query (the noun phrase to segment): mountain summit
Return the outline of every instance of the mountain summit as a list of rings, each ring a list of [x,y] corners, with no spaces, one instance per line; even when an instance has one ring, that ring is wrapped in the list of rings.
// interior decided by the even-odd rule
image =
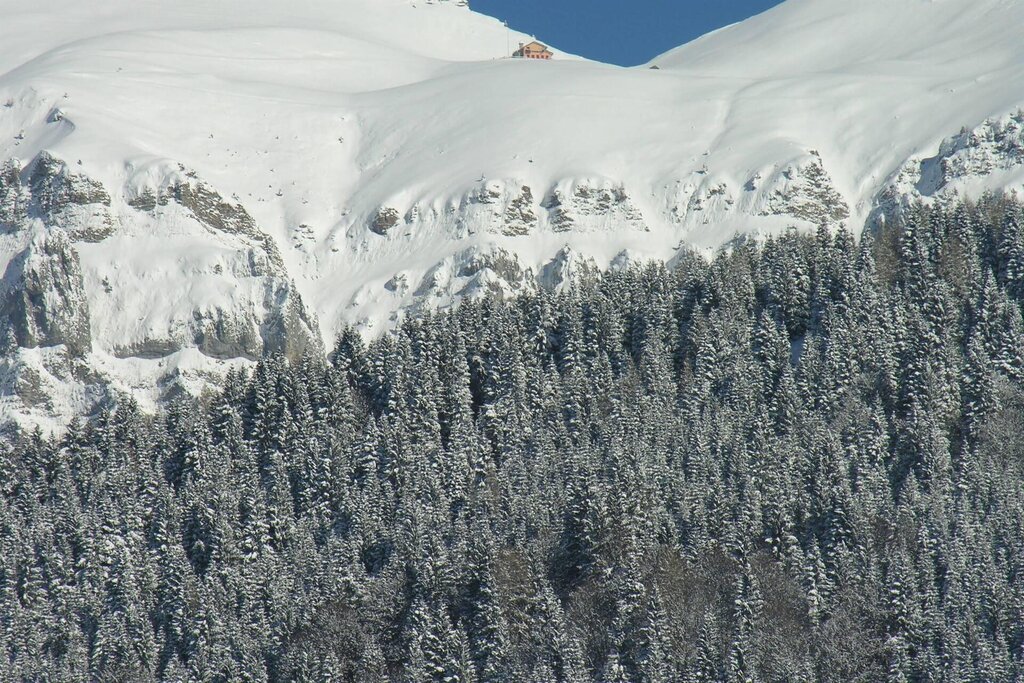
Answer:
[[[7,323],[3,410],[26,422],[48,423],[93,405],[111,390],[129,392],[148,407],[182,387],[193,392],[211,378],[269,352],[320,354],[346,324],[376,334],[409,312],[488,293],[504,295],[564,284],[578,271],[651,259],[671,260],[680,248],[713,250],[738,237],[842,223],[854,231],[897,214],[906,203],[1024,185],[1024,5],[1010,0],[796,0],[667,53],[645,68],[623,69],[554,52],[553,60],[509,59],[518,44],[531,40],[455,2],[412,0],[309,0],[298,5],[277,0],[82,3],[56,0],[40,5],[0,0],[0,260],[5,271],[0,301]]]

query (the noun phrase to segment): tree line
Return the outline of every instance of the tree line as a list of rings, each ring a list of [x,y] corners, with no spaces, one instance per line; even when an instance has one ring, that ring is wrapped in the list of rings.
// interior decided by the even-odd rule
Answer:
[[[477,682],[1016,681],[1024,672],[1024,204],[989,195],[976,203],[914,208],[902,221],[856,240],[843,229],[738,243],[710,260],[695,256],[583,278],[568,291],[468,301],[450,311],[422,315],[370,343],[349,329],[328,359],[266,357],[250,371],[231,373],[213,396],[179,398],[158,416],[145,416],[127,396],[54,438],[22,433],[0,448],[0,679],[31,681],[340,681]]]

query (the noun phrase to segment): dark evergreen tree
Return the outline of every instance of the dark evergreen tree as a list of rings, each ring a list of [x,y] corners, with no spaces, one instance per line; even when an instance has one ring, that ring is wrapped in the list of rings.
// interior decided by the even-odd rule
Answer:
[[[782,234],[759,244],[748,241],[710,259],[681,253],[673,270],[659,264],[586,277],[564,291],[467,301],[448,312],[418,316],[372,342],[346,329],[330,359],[268,357],[247,371],[229,373],[220,392],[198,399],[181,396],[158,415],[147,415],[127,396],[56,435],[11,432],[0,446],[0,680],[421,681],[645,681],[1017,681],[1024,675],[1024,253],[1019,202],[991,195],[975,203],[910,207],[902,220],[857,241],[845,230]]]

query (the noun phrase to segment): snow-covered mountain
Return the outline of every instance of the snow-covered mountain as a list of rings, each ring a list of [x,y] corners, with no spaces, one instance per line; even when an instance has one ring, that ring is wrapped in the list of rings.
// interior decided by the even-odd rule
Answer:
[[[179,389],[199,390],[207,379],[269,351],[322,353],[345,323],[375,333],[417,308],[447,305],[467,296],[562,284],[577,268],[672,256],[682,247],[714,250],[741,234],[763,235],[825,221],[857,230],[914,200],[1024,186],[1024,3],[1008,0],[795,0],[663,55],[644,68],[623,69],[558,53],[552,62],[504,58],[526,38],[456,2],[416,0],[131,0],[22,2],[0,0],[0,304],[9,326],[0,413],[50,425],[72,413],[86,412],[111,389],[131,393],[147,407]]]

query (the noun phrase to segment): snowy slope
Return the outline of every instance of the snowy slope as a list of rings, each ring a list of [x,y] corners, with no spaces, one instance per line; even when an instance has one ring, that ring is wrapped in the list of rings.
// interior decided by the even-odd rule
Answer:
[[[855,227],[907,160],[918,163],[939,154],[945,140],[965,127],[974,130],[990,118],[1006,120],[1024,104],[1024,5],[1014,0],[869,0],[852,4],[828,0],[790,0],[763,14],[722,30],[658,57],[653,63],[685,79],[718,78],[730,93],[729,124],[722,128],[717,147],[733,148],[719,163],[731,169],[750,157],[751,139],[771,137],[792,150],[819,149],[844,196],[852,200]],[[990,187],[1021,184],[1024,168],[995,180]]]
[[[1007,0],[796,0],[656,58],[650,68],[623,69],[559,54],[550,63],[503,59],[522,37],[454,2],[414,0],[200,0],[0,2],[0,220],[5,312],[24,350],[2,370],[7,409],[39,420],[88,407],[98,382],[132,393],[151,405],[180,385],[195,391],[211,373],[274,349],[291,354],[322,352],[345,323],[376,333],[404,312],[489,292],[558,285],[581,264],[672,257],[681,245],[713,250],[740,234],[765,234],[824,221],[858,228],[912,199],[1024,184],[1024,135],[1018,110],[1024,103],[1024,4]],[[73,398],[55,398],[58,386],[81,386]]]

